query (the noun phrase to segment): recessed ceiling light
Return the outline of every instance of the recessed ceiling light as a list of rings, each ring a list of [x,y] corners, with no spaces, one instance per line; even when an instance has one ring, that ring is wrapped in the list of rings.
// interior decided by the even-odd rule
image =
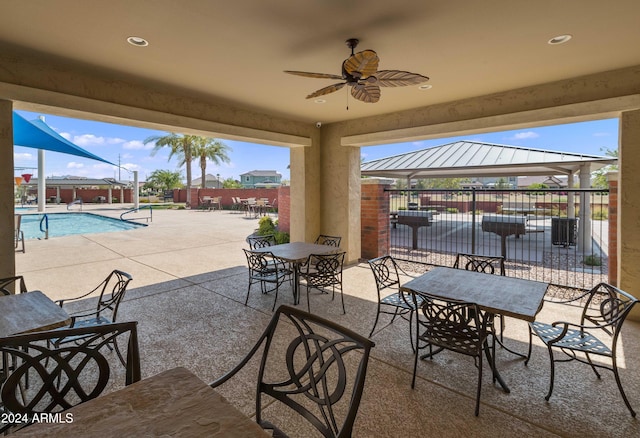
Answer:
[[[551,38],[548,42],[548,44],[552,45],[556,45],[565,43],[572,39],[572,35],[568,34],[564,34],[566,35],[561,35]]]
[[[313,101],[315,102],[313,103],[322,104],[326,103],[326,99],[317,99]]]
[[[431,89],[433,86],[429,84],[424,84],[426,85],[421,85],[418,87],[420,91],[421,89],[422,91]]]
[[[144,47],[149,45],[148,41],[146,39],[139,37],[135,36],[131,36],[127,38],[127,42],[132,45],[139,47]]]

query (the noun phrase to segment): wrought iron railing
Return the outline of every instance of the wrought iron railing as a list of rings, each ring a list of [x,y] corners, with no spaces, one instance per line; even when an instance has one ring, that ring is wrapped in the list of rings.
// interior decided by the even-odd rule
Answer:
[[[490,190],[469,189],[465,190],[388,190],[390,199],[390,252],[398,259],[434,265],[452,266],[457,253],[472,253],[490,255],[506,255],[507,275],[548,282],[552,284],[583,289],[608,279],[609,248],[608,191],[588,189]]]

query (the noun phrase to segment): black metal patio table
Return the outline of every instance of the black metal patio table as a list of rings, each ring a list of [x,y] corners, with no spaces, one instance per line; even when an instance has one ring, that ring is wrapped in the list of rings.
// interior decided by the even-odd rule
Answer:
[[[294,300],[295,304],[299,304],[299,266],[304,263],[311,254],[328,254],[340,251],[340,248],[324,245],[302,242],[291,242],[257,249],[254,251],[261,252],[269,252],[281,260],[292,265],[294,278],[293,290]]]
[[[541,310],[548,283],[541,282],[511,277],[494,275],[444,267],[437,267],[400,286],[402,291],[410,293],[425,293],[446,300],[470,302],[476,304],[480,309],[494,314],[498,314],[530,322],[534,321],[537,313]],[[508,387],[494,366],[493,372],[496,378],[506,393],[510,391]],[[494,364],[489,356],[489,363]]]

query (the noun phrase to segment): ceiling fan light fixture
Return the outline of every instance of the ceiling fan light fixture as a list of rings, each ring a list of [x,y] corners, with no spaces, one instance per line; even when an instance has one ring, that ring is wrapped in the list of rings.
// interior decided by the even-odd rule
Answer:
[[[418,85],[429,80],[427,76],[400,70],[378,70],[379,58],[376,52],[372,50],[365,50],[355,53],[353,52],[359,41],[353,38],[346,41],[347,46],[351,49],[352,54],[342,62],[341,75],[300,71],[284,70],[285,73],[309,78],[328,79],[342,81],[322,88],[306,96],[307,99],[314,99],[337,91],[346,86],[350,89],[350,93],[355,99],[365,103],[377,103],[380,99],[380,87],[397,87]]]
[[[421,85],[417,88],[422,91],[423,91],[431,89],[433,86],[429,84],[423,84],[425,85]]]
[[[326,100],[324,99],[316,99],[315,98],[314,103],[318,104],[322,104],[326,103]]]
[[[127,42],[132,45],[138,47],[145,47],[149,45],[149,42],[145,39],[141,37],[133,36],[131,36],[127,38]]]
[[[570,34],[566,34],[562,35],[556,36],[548,40],[548,44],[553,45],[557,45],[565,43],[572,39],[572,35]]]

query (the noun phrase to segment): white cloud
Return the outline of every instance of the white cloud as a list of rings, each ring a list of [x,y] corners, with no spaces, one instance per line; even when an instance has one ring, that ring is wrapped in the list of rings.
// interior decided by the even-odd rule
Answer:
[[[27,153],[14,153],[14,161],[30,161],[34,159],[35,158],[33,154]]]
[[[611,135],[610,133],[606,132],[598,132],[593,134],[594,137],[607,137]]]
[[[138,170],[138,172],[141,168],[142,167],[137,164],[131,163],[125,163],[121,165],[122,167],[131,171]]]
[[[516,133],[512,138],[511,136],[511,140],[518,140],[529,139],[538,138],[539,136],[540,135],[532,131],[527,131],[529,132],[524,132]]]
[[[66,139],[79,146],[84,147],[96,146],[115,145],[125,143],[125,140],[117,137],[108,137],[96,136],[92,134],[74,135],[64,132],[59,134]]]
[[[146,144],[146,145],[141,141],[137,140],[134,140],[130,141],[125,141],[122,145],[123,149],[136,150],[148,150],[153,148],[155,144]]]
[[[70,169],[79,169],[84,168],[84,164],[75,162],[70,162],[67,164],[67,168]]]

